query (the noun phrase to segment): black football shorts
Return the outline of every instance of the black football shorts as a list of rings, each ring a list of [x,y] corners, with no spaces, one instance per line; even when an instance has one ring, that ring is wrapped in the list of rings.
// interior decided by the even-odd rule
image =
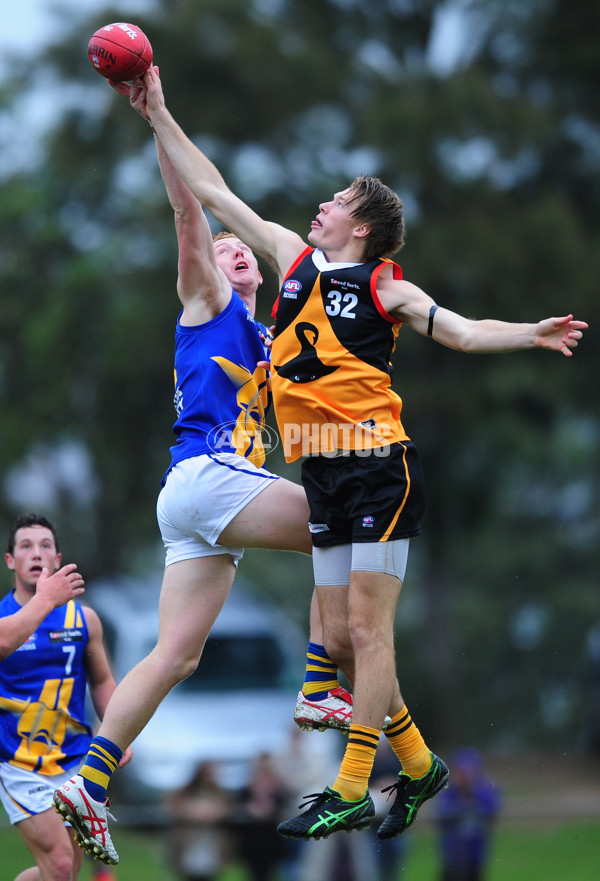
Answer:
[[[420,534],[420,521],[425,508],[425,497],[423,473],[416,447],[410,442],[400,442],[378,451],[352,451],[332,457],[322,455],[309,457],[303,461],[301,476],[310,507],[310,527],[314,547],[325,547],[344,544],[386,541],[412,537]]]

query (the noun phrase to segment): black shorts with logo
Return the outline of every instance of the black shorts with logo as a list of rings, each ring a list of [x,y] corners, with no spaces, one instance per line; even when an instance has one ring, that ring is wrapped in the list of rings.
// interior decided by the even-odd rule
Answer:
[[[420,521],[425,508],[425,494],[422,468],[416,447],[410,442],[400,442],[377,451],[354,451],[334,456],[318,455],[303,460],[301,476],[310,507],[310,528],[314,547],[325,547],[343,544],[378,542],[412,537],[420,534]]]

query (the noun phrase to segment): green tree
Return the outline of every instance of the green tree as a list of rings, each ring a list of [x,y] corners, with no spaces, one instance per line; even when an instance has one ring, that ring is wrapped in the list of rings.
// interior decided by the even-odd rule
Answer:
[[[572,311],[593,327],[572,361],[542,351],[487,357],[454,354],[403,329],[394,358],[395,384],[405,401],[404,421],[424,459],[429,499],[422,537],[415,541],[398,617],[400,679],[411,707],[432,739],[480,738],[482,743],[573,743],[582,698],[583,643],[595,613],[599,467],[594,332],[599,255],[598,20],[597,8],[580,0],[473,0],[457,3],[467,48],[455,67],[441,74],[431,62],[430,46],[449,5],[427,0],[251,0],[176,0],[139,19],[153,45],[170,108],[190,136],[214,159],[232,187],[261,213],[305,234],[321,200],[360,173],[377,174],[405,199],[408,228],[407,248],[398,256],[406,275],[441,304],[469,316],[528,321]],[[56,110],[39,162],[5,177],[0,202],[0,278],[4,306],[0,322],[1,470],[6,477],[31,451],[49,452],[74,442],[87,451],[97,489],[82,499],[68,487],[54,497],[53,509],[88,576],[161,564],[154,505],[170,439],[176,252],[173,228],[148,129],[94,72],[84,54],[90,33],[118,15],[109,7],[48,48],[35,65],[15,62],[3,103],[14,110],[49,79]],[[262,590],[298,617],[306,617],[311,564],[251,551],[242,566]],[[268,270],[258,317],[267,322],[276,287]],[[275,450],[269,464],[297,479]],[[0,501],[6,520],[15,504],[6,494]]]

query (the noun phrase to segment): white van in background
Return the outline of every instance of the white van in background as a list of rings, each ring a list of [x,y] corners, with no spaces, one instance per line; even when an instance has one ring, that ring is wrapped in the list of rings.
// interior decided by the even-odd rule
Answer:
[[[293,718],[296,695],[303,681],[308,633],[304,634],[276,608],[257,599],[242,578],[236,578],[232,591],[213,628],[196,672],[170,692],[134,743],[134,758],[128,767],[115,773],[110,794],[124,822],[122,805],[147,805],[147,811],[128,812],[148,819],[167,792],[186,784],[201,761],[215,761],[223,784],[231,789],[244,786],[251,761],[261,753],[285,753],[296,727]],[[123,577],[116,580],[88,584],[85,599],[102,618],[106,646],[112,658],[117,682],[154,647],[158,633],[158,601],[161,578],[141,581]]]

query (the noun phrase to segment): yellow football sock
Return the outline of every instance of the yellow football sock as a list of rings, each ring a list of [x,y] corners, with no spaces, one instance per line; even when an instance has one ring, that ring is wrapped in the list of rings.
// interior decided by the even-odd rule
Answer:
[[[352,724],[349,733],[348,742],[338,776],[333,787],[345,800],[356,801],[363,797],[367,789],[380,736],[381,731],[369,727]]]
[[[431,753],[418,729],[412,720],[405,705],[400,712],[396,714],[384,732],[395,754],[401,763],[403,772],[415,779],[423,776],[429,769],[432,760]]]

